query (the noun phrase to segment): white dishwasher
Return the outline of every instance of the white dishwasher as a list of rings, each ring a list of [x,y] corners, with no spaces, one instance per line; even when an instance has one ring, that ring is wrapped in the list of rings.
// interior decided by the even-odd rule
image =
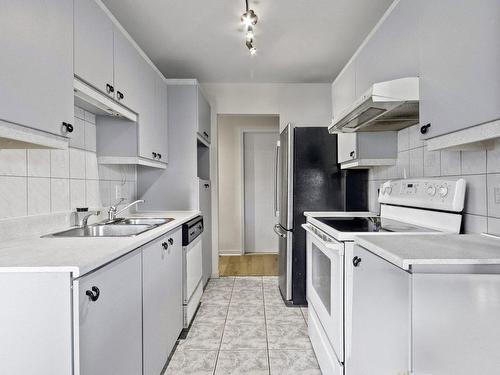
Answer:
[[[202,247],[203,217],[199,216],[184,224],[182,230],[183,240],[182,238],[183,252],[183,296],[184,318],[184,328],[188,328],[199,305],[203,291],[202,274],[203,276],[202,259]]]

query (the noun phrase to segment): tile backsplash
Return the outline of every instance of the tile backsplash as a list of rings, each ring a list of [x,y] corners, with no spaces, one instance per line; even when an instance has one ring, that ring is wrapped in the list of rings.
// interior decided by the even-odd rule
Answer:
[[[496,141],[489,149],[474,151],[429,151],[426,146],[419,138],[419,125],[398,131],[398,156],[396,165],[385,167],[374,167],[369,171],[370,189],[369,201],[371,210],[378,211],[377,190],[381,183],[389,179],[403,178],[405,173],[407,177],[449,177],[454,178],[463,177],[467,182],[466,200],[464,212],[464,232],[469,233],[481,233],[485,232],[493,234],[500,235],[500,140]]]
[[[69,150],[23,149],[0,149],[0,221],[37,215],[57,214],[74,211],[76,207],[102,208],[111,205],[119,196],[131,201],[136,195],[136,167],[132,165],[98,165],[96,154],[96,126],[95,115],[75,106],[74,131],[71,135]]]

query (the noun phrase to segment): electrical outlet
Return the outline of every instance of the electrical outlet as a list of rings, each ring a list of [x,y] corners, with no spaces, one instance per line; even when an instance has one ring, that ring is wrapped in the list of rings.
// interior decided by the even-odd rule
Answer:
[[[122,198],[122,186],[120,185],[115,185],[115,199],[119,199]]]
[[[495,204],[500,204],[500,187],[495,187],[494,190],[494,200]]]

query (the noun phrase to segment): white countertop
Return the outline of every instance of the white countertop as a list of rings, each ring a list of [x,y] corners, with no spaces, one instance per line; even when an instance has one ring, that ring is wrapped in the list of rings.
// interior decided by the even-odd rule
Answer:
[[[364,211],[316,211],[312,212],[304,212],[305,217],[362,217],[371,217],[380,216],[377,214],[372,212]]]
[[[151,217],[174,218],[173,221],[132,237],[73,238],[48,238],[32,237],[24,239],[4,242],[0,244],[0,272],[72,272],[75,278],[85,274],[112,261],[170,231],[199,215],[200,211],[159,211],[155,212],[140,212],[130,216],[135,217]]]
[[[488,235],[472,234],[406,235],[381,235],[374,236],[360,235],[355,237],[355,241],[364,248],[403,269],[409,270],[410,266],[423,265],[500,265],[500,238]]]

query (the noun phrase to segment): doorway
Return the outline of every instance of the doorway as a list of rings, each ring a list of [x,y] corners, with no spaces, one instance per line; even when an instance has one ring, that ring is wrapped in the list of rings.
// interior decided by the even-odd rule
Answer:
[[[278,249],[278,239],[273,230],[277,220],[275,203],[276,191],[275,185],[276,181],[276,169],[275,162],[278,131],[249,131],[243,133],[243,200],[244,204],[243,241],[243,249],[245,254],[254,253],[267,253],[276,254]]]

